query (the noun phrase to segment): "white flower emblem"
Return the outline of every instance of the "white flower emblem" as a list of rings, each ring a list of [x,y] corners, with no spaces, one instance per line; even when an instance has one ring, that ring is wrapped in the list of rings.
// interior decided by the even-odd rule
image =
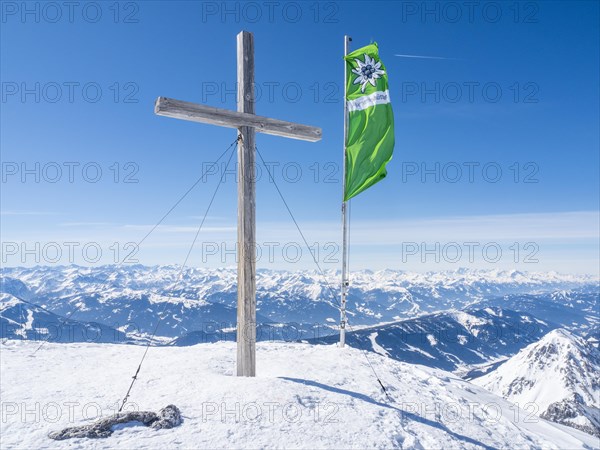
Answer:
[[[377,62],[367,54],[364,54],[365,59],[364,63],[358,59],[354,59],[358,65],[358,68],[352,69],[352,72],[357,75],[357,77],[352,84],[361,84],[361,92],[364,94],[367,83],[369,83],[375,87],[376,85],[376,80],[380,78],[386,71],[380,70],[381,62]]]

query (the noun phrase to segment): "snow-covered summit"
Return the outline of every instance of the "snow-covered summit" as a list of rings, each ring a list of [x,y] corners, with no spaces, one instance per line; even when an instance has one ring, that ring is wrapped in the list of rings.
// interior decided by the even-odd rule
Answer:
[[[585,433],[537,418],[528,421],[526,412],[515,408],[508,402],[447,372],[399,362],[374,354],[369,355],[372,366],[393,399],[386,398],[362,352],[349,347],[343,350],[333,346],[274,343],[258,343],[257,348],[257,378],[234,377],[235,343],[203,344],[181,348],[152,348],[130,398],[132,408],[156,410],[172,402],[182,410],[184,424],[173,429],[156,431],[142,426],[119,428],[106,440],[75,440],[55,442],[48,439],[47,432],[94,421],[99,413],[109,415],[126,390],[143,348],[108,344],[49,344],[33,356],[34,343],[13,341],[2,350],[2,402],[11,405],[2,423],[3,446],[26,448],[155,448],[399,448],[412,449],[435,448],[460,449],[517,448],[594,448],[596,440]]]

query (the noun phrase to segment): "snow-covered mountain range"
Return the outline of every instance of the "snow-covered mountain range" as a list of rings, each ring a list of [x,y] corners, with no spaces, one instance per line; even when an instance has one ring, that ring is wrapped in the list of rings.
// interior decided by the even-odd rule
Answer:
[[[441,369],[466,381],[470,380],[513,402],[531,401],[540,406],[536,416],[598,435],[600,420],[597,400],[599,387],[597,374],[600,370],[597,346],[600,327],[600,299],[597,279],[587,276],[507,271],[459,271],[421,274],[387,270],[378,272],[363,271],[352,274],[348,310],[350,327],[346,342],[359,351],[411,366],[417,371]],[[55,350],[62,346],[70,352],[79,347],[67,343],[101,344],[120,354],[110,343],[146,343],[154,329],[159,330],[151,343],[165,348],[157,351],[183,352],[186,348],[226,348],[236,337],[236,269],[186,269],[179,280],[180,267],[174,266],[106,266],[91,268],[65,266],[59,267],[3,268],[0,272],[0,336],[13,344],[25,340],[44,340]],[[259,341],[291,341],[309,343],[321,348],[337,341],[339,273],[332,272],[322,274],[312,271],[294,272],[259,270],[257,274],[257,328]],[[478,445],[479,437],[466,439],[461,446]],[[454,389],[451,384],[440,387],[445,392]],[[460,392],[461,403],[469,395]],[[432,371],[428,378],[442,376]],[[479,436],[478,430],[464,436]],[[426,442],[422,436],[413,442]],[[496,436],[496,445],[504,441]]]
[[[600,438],[600,351],[582,339],[563,329],[555,329],[536,342],[530,344],[490,373],[473,380],[474,383],[515,403],[520,407],[538,416],[582,430]]]
[[[364,328],[347,333],[346,341],[352,346],[372,351],[397,360],[434,367],[466,375],[465,371],[483,365],[489,370],[530,343],[535,342],[558,325],[540,320],[528,314],[505,309],[488,307],[484,309],[469,309],[436,313],[380,326]],[[317,343],[335,343],[338,338],[337,334],[309,341]]]
[[[554,328],[564,327],[579,333],[593,335],[600,325],[598,283],[593,277],[540,273],[460,270],[451,272],[425,274],[386,270],[378,272],[363,271],[352,273],[348,310],[352,331],[349,343],[399,359],[457,372],[480,365],[486,371]],[[18,339],[45,339],[51,342],[139,342],[157,329],[156,344],[168,342],[176,346],[235,339],[236,305],[236,269],[186,269],[179,280],[180,268],[176,266],[135,266],[85,267],[76,266],[8,268],[1,269],[0,290],[0,337]],[[259,340],[315,340],[319,342],[333,342],[339,315],[337,301],[339,274],[330,271],[323,275],[313,271],[293,272],[259,270],[257,276],[257,316]]]
[[[102,342],[106,343],[125,342],[128,338],[123,332],[97,322],[84,322],[72,320],[59,316],[39,306],[5,293],[0,293],[0,334],[1,338],[43,341],[48,340],[65,343],[72,342]]]
[[[39,306],[57,315],[84,322],[98,322],[125,332],[143,334],[153,331],[160,315],[162,319],[157,335],[169,338],[181,337],[188,333],[232,327],[235,323],[236,291],[236,269],[186,269],[178,281],[180,268],[176,266],[111,266],[87,268],[74,266],[19,268],[2,268],[0,291]],[[573,327],[585,329],[600,321],[598,313],[598,280],[588,276],[561,275],[556,273],[528,273],[493,270],[488,271],[468,270],[425,274],[386,270],[377,272],[364,271],[352,273],[348,306],[349,318],[353,326],[366,326],[401,320],[451,309],[461,309],[476,304],[526,312],[551,323],[555,316],[573,315]],[[335,327],[338,321],[338,296],[339,274],[330,271],[322,275],[314,271],[290,272],[259,270],[257,274],[257,322],[264,323],[300,324],[303,330],[319,329],[319,336],[309,333],[302,338],[317,337],[327,333],[328,327]],[[554,308],[554,315],[539,317],[548,303]],[[534,306],[528,306],[531,296],[535,297]]]

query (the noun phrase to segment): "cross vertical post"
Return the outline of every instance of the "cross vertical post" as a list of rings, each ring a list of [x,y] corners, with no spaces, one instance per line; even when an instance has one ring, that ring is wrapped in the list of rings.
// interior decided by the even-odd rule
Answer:
[[[237,283],[237,375],[254,377],[256,373],[256,244],[255,217],[255,132],[316,143],[323,137],[321,128],[255,115],[254,80],[254,41],[252,32],[241,31],[237,36],[237,78],[238,84],[237,111],[233,111],[165,97],[157,97],[154,110],[157,115],[195,122],[238,129],[238,227],[237,240],[238,260]]]
[[[255,201],[255,127],[243,126],[238,128],[239,132],[238,151],[238,230],[237,241],[238,245],[237,320],[237,375],[254,377],[256,373],[256,264]],[[251,33],[242,30],[237,37],[237,73],[238,91],[237,106],[238,112],[255,114],[254,88],[254,39]]]

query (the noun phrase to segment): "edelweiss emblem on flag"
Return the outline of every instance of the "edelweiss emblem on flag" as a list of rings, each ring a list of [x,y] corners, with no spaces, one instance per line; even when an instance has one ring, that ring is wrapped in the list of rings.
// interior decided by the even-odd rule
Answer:
[[[367,54],[364,54],[365,59],[364,63],[358,59],[354,59],[358,65],[358,68],[352,69],[352,72],[357,75],[357,77],[352,84],[361,84],[361,92],[364,94],[367,83],[369,83],[375,87],[376,85],[376,80],[380,78],[386,72],[380,70],[381,62],[377,62]]]

